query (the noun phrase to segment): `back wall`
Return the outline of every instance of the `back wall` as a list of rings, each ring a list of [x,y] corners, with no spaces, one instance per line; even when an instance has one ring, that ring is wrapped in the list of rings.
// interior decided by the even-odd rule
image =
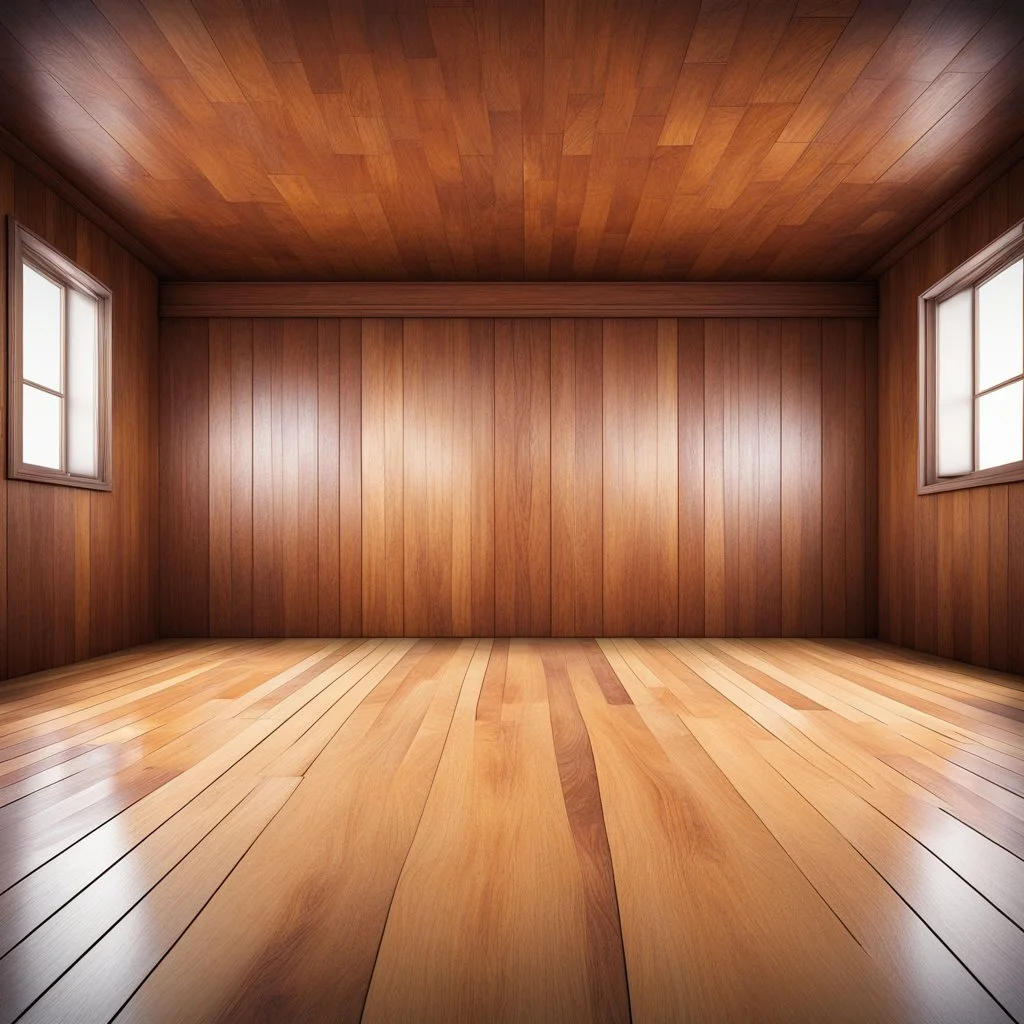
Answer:
[[[876,321],[867,317],[472,318],[178,316],[161,321],[161,633],[169,636],[446,635],[713,635],[871,636],[876,633],[877,500]]]

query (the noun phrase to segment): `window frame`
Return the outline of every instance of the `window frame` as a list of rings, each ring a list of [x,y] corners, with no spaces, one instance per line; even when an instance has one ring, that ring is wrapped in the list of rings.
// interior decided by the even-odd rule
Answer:
[[[971,350],[972,374],[972,449],[975,466],[978,460],[978,392],[976,388],[979,356],[977,343],[978,315],[977,288],[1024,256],[1024,219],[920,295],[918,300],[919,354],[918,494],[921,495],[1024,480],[1024,460],[951,477],[940,477],[937,472],[937,432],[936,325],[938,304],[970,288],[972,292],[972,327]],[[1014,377],[988,388],[983,394],[1005,387],[1022,378]]]
[[[13,219],[8,217],[8,358],[7,375],[8,457],[7,476],[11,479],[104,491],[112,491],[112,404],[111,369],[112,293],[110,289],[76,265],[54,247]],[[49,469],[24,462],[22,397],[23,393],[23,266],[25,262],[62,287],[62,323],[61,462],[65,469]],[[68,319],[69,313],[68,288],[87,295],[97,302],[98,423],[97,428],[97,472],[95,476],[73,474],[67,470],[67,415]],[[44,392],[55,394],[50,388],[40,387]]]

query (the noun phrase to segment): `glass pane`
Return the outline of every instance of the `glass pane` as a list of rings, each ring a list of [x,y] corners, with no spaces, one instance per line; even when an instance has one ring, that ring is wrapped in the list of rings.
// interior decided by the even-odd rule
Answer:
[[[62,301],[62,289],[27,264],[23,264],[23,292],[22,297],[23,343],[22,369],[24,378],[56,391],[62,391],[61,343]]]
[[[953,476],[971,472],[973,468],[972,425],[974,396],[972,386],[972,291],[968,289],[938,304],[937,312],[936,367],[937,389],[937,471],[939,476]]]
[[[978,391],[982,391],[1020,374],[1024,368],[1024,263],[1018,261],[998,274],[978,289]]]
[[[1024,382],[1019,381],[978,398],[978,434],[979,452],[978,469],[984,469],[1024,460]]]
[[[69,289],[68,296],[69,318],[67,401],[68,435],[67,469],[71,473],[84,476],[95,476],[97,471],[98,427],[99,416],[98,379],[98,303],[90,296]]]
[[[23,461],[30,465],[55,469],[61,469],[61,399],[24,383],[23,388]]]

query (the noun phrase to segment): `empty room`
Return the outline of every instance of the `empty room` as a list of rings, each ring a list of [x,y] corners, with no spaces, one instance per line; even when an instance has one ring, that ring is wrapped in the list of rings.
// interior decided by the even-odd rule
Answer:
[[[203,1024],[217,1022],[429,1024],[1024,1023],[1024,1],[998,0],[0,0],[0,1024]]]

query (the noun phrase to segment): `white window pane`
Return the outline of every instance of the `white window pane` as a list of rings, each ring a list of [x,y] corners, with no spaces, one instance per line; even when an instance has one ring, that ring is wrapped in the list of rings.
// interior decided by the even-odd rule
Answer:
[[[1019,381],[978,398],[979,470],[1024,460],[1024,386],[1024,382]]]
[[[98,304],[94,298],[75,291],[68,290],[69,318],[67,400],[68,434],[67,468],[70,473],[85,476],[95,476],[97,471],[99,399],[98,376]]]
[[[30,465],[55,469],[61,469],[61,399],[25,383],[23,387],[23,461]]]
[[[22,371],[24,378],[56,391],[62,391],[61,342],[62,302],[62,289],[28,265],[24,263],[22,300],[23,340]]]
[[[937,393],[937,471],[939,476],[953,476],[971,472],[973,468],[972,427],[974,394],[972,384],[972,292],[968,289],[938,304],[937,312],[936,365]]]
[[[1024,368],[1024,263],[1018,261],[978,288],[978,391],[982,391],[1020,374]]]

